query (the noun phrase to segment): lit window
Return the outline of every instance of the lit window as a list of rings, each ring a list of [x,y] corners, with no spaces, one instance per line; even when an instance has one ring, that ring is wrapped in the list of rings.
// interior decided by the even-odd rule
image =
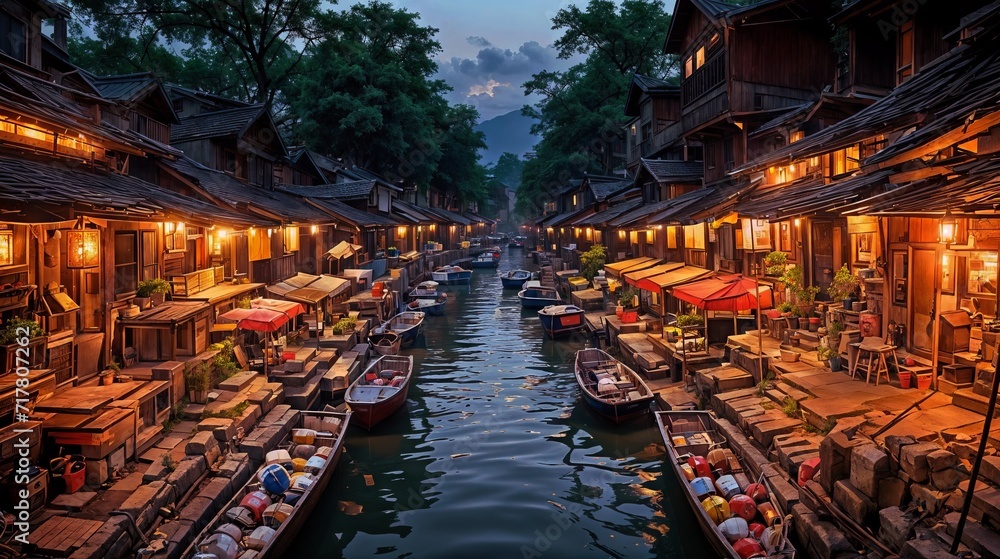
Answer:
[[[997,291],[998,269],[997,253],[992,251],[976,251],[970,252],[967,259],[968,265],[968,276],[967,293],[993,296]]]
[[[684,225],[685,241],[685,249],[705,250],[705,235],[704,224],[698,224],[694,225]]]
[[[684,74],[685,78],[690,76],[693,72],[693,62],[692,57],[688,56],[685,60],[684,67]]]
[[[802,131],[796,131],[792,133],[791,133],[789,137],[789,143],[797,142],[798,141],[804,138],[804,132]]]
[[[705,62],[705,47],[703,46],[698,48],[696,52],[695,59],[695,68],[699,68],[703,66]]]

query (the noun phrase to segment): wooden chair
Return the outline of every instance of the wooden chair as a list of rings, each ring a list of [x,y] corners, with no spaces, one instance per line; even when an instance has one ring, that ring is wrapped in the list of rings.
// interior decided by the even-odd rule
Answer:
[[[236,360],[244,370],[255,370],[263,368],[263,359],[252,359],[248,357],[243,347],[239,345],[234,345],[233,349]]]

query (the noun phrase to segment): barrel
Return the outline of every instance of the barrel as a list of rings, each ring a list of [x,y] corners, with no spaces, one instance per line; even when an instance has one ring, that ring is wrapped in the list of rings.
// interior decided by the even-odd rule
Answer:
[[[729,501],[729,506],[732,513],[733,514],[742,518],[749,522],[755,518],[758,508],[754,500],[746,495],[739,494],[732,497]]]
[[[263,488],[270,494],[281,494],[289,488],[290,482],[288,470],[277,464],[272,464],[264,467],[258,473],[258,478]]]
[[[275,533],[275,529],[265,526],[259,526],[246,538],[247,548],[258,550],[262,550],[269,544]]]
[[[714,495],[708,497],[702,501],[702,506],[716,525],[717,525],[730,517],[731,515],[729,506],[726,500]]]
[[[259,522],[265,509],[272,504],[272,500],[267,494],[262,491],[255,491],[246,495],[240,502],[240,506],[249,510],[253,517],[254,522]]]
[[[749,536],[749,529],[746,520],[740,517],[731,517],[731,518],[724,520],[719,526],[720,531],[730,543]]]
[[[715,494],[716,490],[713,481],[710,477],[699,477],[691,481],[691,487],[695,494],[700,500]]]

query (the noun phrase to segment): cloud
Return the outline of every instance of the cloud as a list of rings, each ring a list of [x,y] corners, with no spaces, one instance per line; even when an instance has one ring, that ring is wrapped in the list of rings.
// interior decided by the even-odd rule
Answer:
[[[522,85],[534,74],[544,70],[564,70],[579,61],[559,59],[554,47],[541,45],[538,41],[526,41],[515,49],[498,47],[483,37],[471,36],[467,40],[470,44],[483,46],[473,58],[453,57],[440,63],[438,77],[446,81],[454,90],[449,95],[449,100],[453,103],[471,104],[479,110],[483,120],[518,109],[527,104],[533,104],[540,99],[536,96],[525,96]]]
[[[495,97],[495,89],[499,87],[509,87],[512,85],[508,82],[501,83],[491,78],[485,85],[475,84],[471,86],[467,97],[471,97],[481,95],[486,95],[490,97]]]

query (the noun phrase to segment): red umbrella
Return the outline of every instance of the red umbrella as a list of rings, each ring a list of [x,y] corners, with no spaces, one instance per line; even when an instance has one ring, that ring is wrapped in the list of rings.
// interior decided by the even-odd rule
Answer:
[[[263,332],[267,332],[270,340],[270,333],[278,330],[291,319],[290,315],[280,311],[261,307],[247,309],[239,308],[233,309],[219,315],[219,319],[237,320],[237,328]],[[265,350],[264,367],[264,374],[267,375],[267,365],[269,360]],[[302,304],[294,303],[300,308]]]
[[[251,301],[251,305],[252,309],[264,309],[276,311],[284,314],[289,318],[293,318],[305,312],[305,308],[300,302],[261,298]]]
[[[769,307],[773,305],[771,289],[766,286],[757,286],[755,281],[738,275],[719,276],[681,285],[673,288],[673,295],[677,298],[695,305],[700,308],[707,310],[729,311],[734,312],[755,309],[758,305],[758,296],[760,307]]]

